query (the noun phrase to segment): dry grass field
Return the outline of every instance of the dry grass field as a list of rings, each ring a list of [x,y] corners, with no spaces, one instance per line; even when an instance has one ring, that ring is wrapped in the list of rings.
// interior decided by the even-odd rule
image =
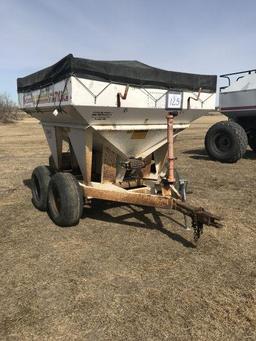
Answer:
[[[244,158],[235,164],[226,164],[210,161],[204,151],[203,140],[207,127],[222,117],[210,116],[199,120],[179,136],[175,144],[178,170],[189,180],[190,190],[189,201],[224,217],[225,226],[221,231],[206,227],[197,249],[191,242],[193,233],[182,228],[183,217],[177,212],[147,209],[140,207],[99,202],[92,208],[85,208],[80,224],[72,228],[61,228],[54,225],[45,213],[37,211],[32,204],[28,180],[34,167],[47,163],[49,152],[40,126],[33,118],[9,125],[0,125],[0,340],[7,340],[208,340],[256,340],[256,155],[248,149]]]

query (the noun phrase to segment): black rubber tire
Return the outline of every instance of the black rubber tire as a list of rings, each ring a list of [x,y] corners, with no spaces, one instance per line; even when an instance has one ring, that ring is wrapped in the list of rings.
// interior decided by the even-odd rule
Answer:
[[[63,152],[62,155],[62,165],[61,170],[70,170],[72,169],[71,160],[71,153],[69,152]],[[57,170],[52,154],[51,156],[50,154],[49,159],[49,165],[51,169],[56,170]]]
[[[256,152],[256,132],[255,130],[251,132],[248,135],[248,144],[251,149],[255,152]]]
[[[57,173],[53,175],[49,184],[48,197],[48,213],[50,217],[55,224],[59,226],[65,227],[77,225],[82,215],[83,209],[83,192],[76,179],[72,174],[68,173]]]
[[[46,166],[39,166],[34,169],[31,179],[32,198],[32,202],[36,208],[42,211],[46,211],[47,209],[47,203],[48,191],[49,183],[51,179],[51,174],[50,167]]]
[[[205,139],[205,148],[210,158],[217,161],[229,163],[234,163],[238,161],[242,157],[246,151],[248,143],[247,135],[245,131],[238,123],[231,121],[223,121],[215,124],[208,130]]]

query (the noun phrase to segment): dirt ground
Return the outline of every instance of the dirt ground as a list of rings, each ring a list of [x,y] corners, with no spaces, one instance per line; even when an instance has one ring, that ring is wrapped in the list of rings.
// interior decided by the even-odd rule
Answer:
[[[83,218],[78,226],[71,228],[61,228],[54,225],[45,213],[37,211],[31,203],[31,191],[26,185],[34,167],[47,162],[49,152],[40,125],[34,120],[30,119],[14,124],[0,126],[0,312],[0,340],[220,340],[256,340],[256,198],[256,154],[248,150],[244,158],[235,164],[226,164],[210,161],[204,151],[203,140],[207,127],[222,117],[213,116],[199,120],[179,136],[175,145],[178,169],[190,182],[189,201],[224,217],[225,227],[221,230],[206,228],[198,247],[194,248],[192,242],[192,232],[184,229],[182,215],[170,211],[145,209],[140,207],[99,202],[96,209],[85,208]]]

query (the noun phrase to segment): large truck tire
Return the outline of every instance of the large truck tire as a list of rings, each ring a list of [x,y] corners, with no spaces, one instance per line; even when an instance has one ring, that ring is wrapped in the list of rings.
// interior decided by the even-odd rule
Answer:
[[[246,151],[248,143],[247,135],[245,131],[238,123],[231,121],[223,121],[215,124],[208,130],[205,139],[205,148],[210,158],[217,161],[229,163],[234,163],[238,161],[242,157]]]
[[[68,173],[57,173],[53,175],[49,184],[48,197],[48,213],[50,217],[55,224],[59,226],[65,227],[77,225],[82,215],[83,209],[83,192],[76,179],[72,174]]]
[[[47,209],[47,203],[48,191],[49,183],[51,179],[51,172],[49,167],[47,166],[39,166],[34,169],[31,179],[32,193],[32,201],[35,207],[40,210],[42,211],[46,211]]]
[[[254,130],[248,134],[248,144],[251,149],[255,152],[256,152],[256,130]]]

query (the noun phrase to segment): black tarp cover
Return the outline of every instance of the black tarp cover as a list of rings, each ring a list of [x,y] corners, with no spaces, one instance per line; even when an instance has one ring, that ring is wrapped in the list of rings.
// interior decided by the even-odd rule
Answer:
[[[65,79],[72,75],[77,77],[122,84],[128,84],[132,86],[151,88],[158,88],[196,91],[200,88],[205,92],[215,92],[217,76],[213,75],[203,75],[171,71],[167,71],[153,67],[147,65],[137,61],[99,61],[74,57],[71,53],[55,64],[25,77],[17,79],[17,86],[18,92],[26,92],[38,89],[60,81]]]

